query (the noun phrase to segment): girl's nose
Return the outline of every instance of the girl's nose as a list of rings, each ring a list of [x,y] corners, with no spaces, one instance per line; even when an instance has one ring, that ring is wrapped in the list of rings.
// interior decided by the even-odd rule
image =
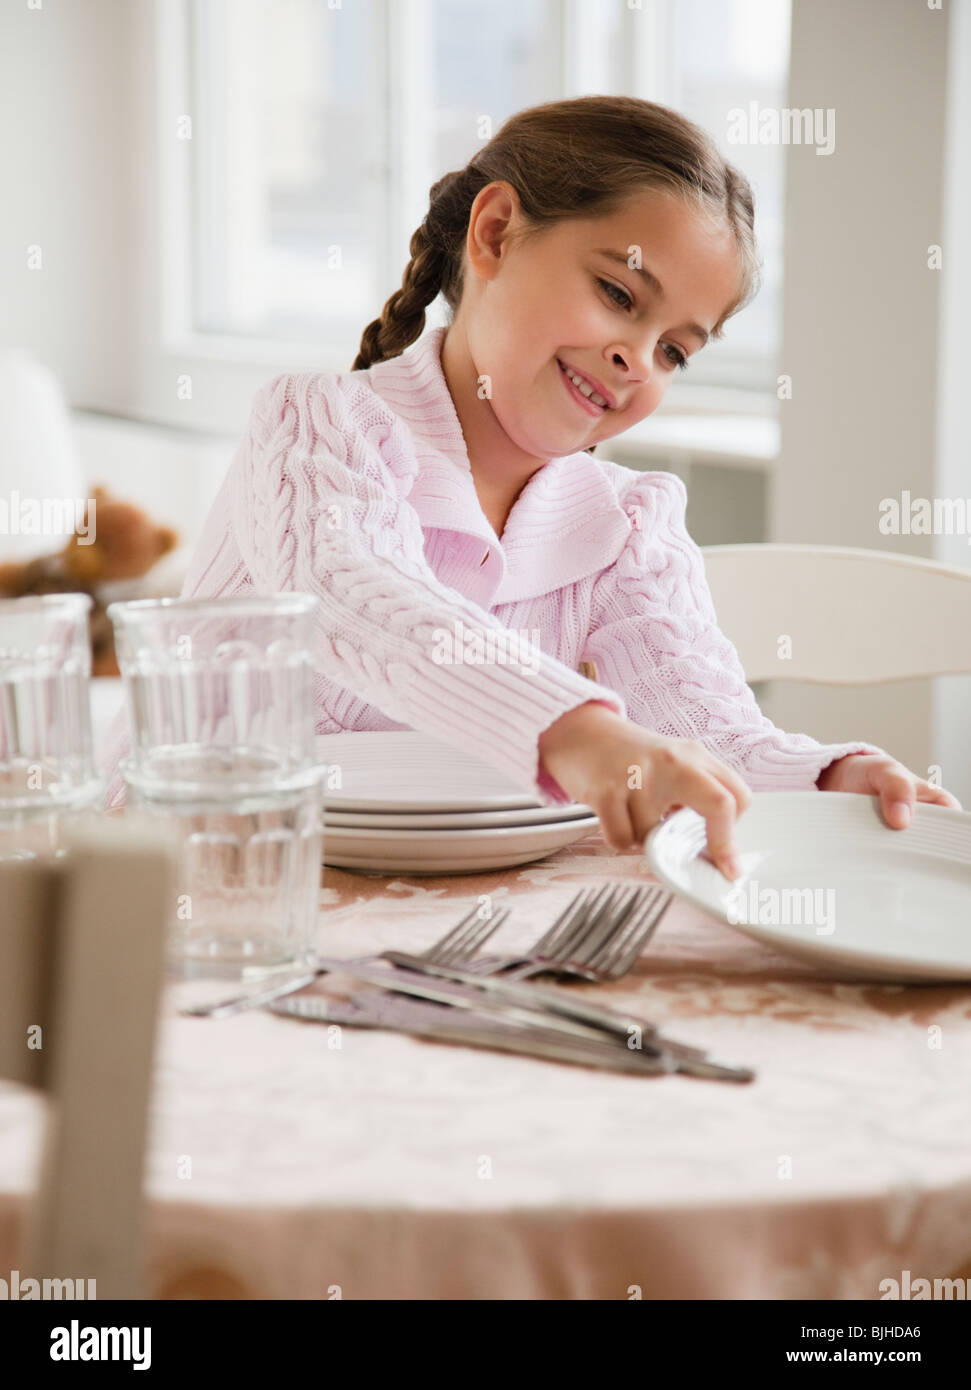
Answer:
[[[628,385],[632,387],[645,384],[651,379],[653,367],[653,357],[657,342],[656,338],[642,344],[618,345],[611,350],[611,359],[616,370],[620,371]]]

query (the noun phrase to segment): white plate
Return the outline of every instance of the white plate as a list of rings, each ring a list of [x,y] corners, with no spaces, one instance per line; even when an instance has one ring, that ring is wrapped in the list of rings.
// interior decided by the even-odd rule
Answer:
[[[403,872],[466,872],[511,866],[542,858],[588,834],[599,825],[597,816],[588,816],[559,824],[501,828],[490,830],[443,831],[427,830],[418,833],[345,827],[324,827],[324,864],[338,867],[365,867]]]
[[[477,812],[486,810],[543,809],[542,802],[510,781],[503,773],[447,743],[412,730],[349,732],[317,736],[317,752],[322,761],[341,767],[341,788],[326,787],[325,801],[328,811],[361,813],[372,811],[426,813]]]
[[[427,815],[403,812],[385,814],[379,811],[371,813],[332,812],[329,807],[325,807],[325,821],[328,826],[379,829],[415,830],[438,829],[453,830],[484,829],[525,825],[558,824],[580,818],[590,818],[589,808],[575,803],[568,806],[475,812],[458,812]]]
[[[825,967],[848,967],[860,977],[913,982],[971,979],[971,813],[918,802],[911,826],[895,831],[883,821],[878,798],[838,792],[753,793],[751,804],[736,822],[735,839],[743,872],[734,885],[700,855],[705,846],[705,821],[689,808],[677,812],[650,832],[644,849],[651,869],[665,886],[710,914],[776,950]]]
[[[325,861],[330,867],[341,868],[375,875],[404,874],[415,877],[470,873],[481,873],[528,864],[538,857],[531,852],[516,855],[506,854],[501,851],[480,860],[470,861],[441,860],[431,859],[422,861],[422,867],[416,867],[409,861],[399,864],[383,859],[376,861],[365,858],[338,855]]]

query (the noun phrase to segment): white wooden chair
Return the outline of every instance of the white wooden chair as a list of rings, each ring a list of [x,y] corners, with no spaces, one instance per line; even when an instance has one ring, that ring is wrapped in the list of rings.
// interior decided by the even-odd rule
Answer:
[[[702,554],[720,629],[737,648],[748,684],[765,680],[795,680],[830,685],[850,685],[947,674],[971,674],[971,570],[928,560],[865,549],[799,544],[741,544],[702,547]],[[780,638],[791,637],[791,656],[780,658]]]
[[[21,1279],[96,1280],[96,1298],[142,1298],[141,1243],[142,1176],[149,1089],[163,961],[166,911],[175,889],[173,848],[137,815],[105,816],[90,812],[61,836],[67,854],[59,859],[0,862],[0,1076],[47,1091],[50,1109],[39,1186],[26,1214],[18,1268]]]

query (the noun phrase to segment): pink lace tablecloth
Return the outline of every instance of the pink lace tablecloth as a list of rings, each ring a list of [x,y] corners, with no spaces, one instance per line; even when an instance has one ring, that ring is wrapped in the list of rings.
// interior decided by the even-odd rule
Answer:
[[[161,1024],[147,1168],[149,1289],[154,1296],[309,1298],[880,1298],[882,1279],[971,1277],[971,988],[862,984],[779,956],[677,900],[636,970],[622,982],[581,992],[625,1006],[663,1025],[670,1035],[757,1069],[754,1083],[736,1085],[677,1076],[638,1078],[362,1030],[332,1030],[259,1011],[216,1022],[179,1017],[171,989]],[[327,868],[322,878],[319,950],[347,956],[390,946],[426,948],[483,895],[514,910],[493,946],[526,944],[547,927],[580,886],[605,879],[649,879],[640,856],[616,855],[595,833],[545,861],[477,876],[377,878]],[[42,1103],[29,1093],[5,1086],[0,1093],[0,1267],[10,1268],[13,1237],[38,1151]]]

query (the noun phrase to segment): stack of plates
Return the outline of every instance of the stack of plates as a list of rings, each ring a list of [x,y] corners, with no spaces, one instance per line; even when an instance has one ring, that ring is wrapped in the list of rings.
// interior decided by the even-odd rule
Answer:
[[[317,740],[320,759],[329,765],[325,796],[324,863],[336,867],[417,874],[476,872],[522,864],[544,857],[586,835],[599,824],[596,815],[586,805],[547,806],[509,782],[502,773],[446,743],[414,730],[323,735]],[[340,769],[340,786],[336,785],[336,768]]]

